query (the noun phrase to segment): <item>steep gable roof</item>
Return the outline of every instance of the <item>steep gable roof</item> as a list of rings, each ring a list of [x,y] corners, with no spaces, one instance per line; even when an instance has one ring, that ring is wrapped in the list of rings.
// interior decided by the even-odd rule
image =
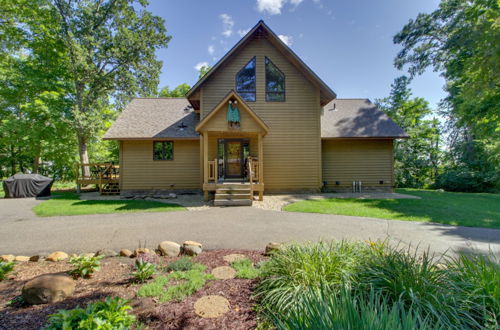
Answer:
[[[407,138],[408,136],[403,129],[368,99],[335,99],[324,107],[321,119],[321,138]]]
[[[117,140],[128,139],[139,139],[190,138],[199,138],[199,134],[195,130],[195,126],[199,121],[197,115],[186,98],[135,98],[126,107],[106,133],[103,139],[113,139]]]
[[[194,107],[197,109],[199,108],[199,102],[195,98],[199,89],[205,82],[211,76],[230,58],[255,37],[265,37],[309,80],[309,81],[320,89],[320,98],[322,107],[336,97],[336,95],[331,88],[316,75],[291,49],[261,20],[238,42],[238,43],[215,64],[190,90],[186,96]]]

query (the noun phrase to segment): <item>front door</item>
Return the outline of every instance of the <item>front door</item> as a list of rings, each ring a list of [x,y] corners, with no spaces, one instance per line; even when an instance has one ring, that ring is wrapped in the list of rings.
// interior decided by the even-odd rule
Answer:
[[[224,151],[225,173],[225,178],[243,178],[243,145],[242,140],[224,140]]]

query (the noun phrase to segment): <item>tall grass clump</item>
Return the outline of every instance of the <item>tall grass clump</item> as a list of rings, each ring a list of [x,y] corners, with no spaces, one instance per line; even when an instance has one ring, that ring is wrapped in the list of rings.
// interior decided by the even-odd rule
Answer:
[[[310,289],[306,292],[302,303],[284,319],[274,315],[269,315],[278,329],[294,330],[305,329],[364,329],[397,330],[430,329],[429,320],[421,317],[418,312],[412,308],[405,308],[403,304],[398,302],[390,303],[383,295],[372,290],[366,295],[358,293],[346,288],[336,292],[323,285],[319,290]],[[432,328],[439,328],[439,324],[434,323]]]
[[[318,287],[323,283],[340,287],[351,283],[356,273],[360,263],[364,260],[369,252],[367,244],[342,242],[334,243],[321,242],[316,244],[298,245],[290,245],[275,253],[261,268],[261,275],[263,279],[256,288],[255,295],[262,306],[272,306],[274,312],[282,314],[293,310],[296,306],[301,305],[307,291],[311,288]]]

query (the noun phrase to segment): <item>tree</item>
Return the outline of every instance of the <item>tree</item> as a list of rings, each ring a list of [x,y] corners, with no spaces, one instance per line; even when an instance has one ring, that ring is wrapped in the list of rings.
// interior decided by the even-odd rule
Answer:
[[[166,47],[170,39],[166,32],[163,19],[153,15],[144,9],[148,2],[143,0],[104,0],[98,1],[76,0],[53,0],[54,12],[60,27],[57,35],[63,42],[67,51],[67,65],[72,85],[67,97],[71,102],[72,125],[78,140],[80,161],[88,164],[88,143],[102,127],[107,118],[104,110],[109,107],[109,102],[113,101],[119,106],[135,95],[150,94],[156,90],[162,63],[156,59],[155,51],[162,47]]]
[[[204,76],[211,70],[211,66],[207,65],[204,65],[200,67],[199,71],[199,75],[198,79],[200,79]]]
[[[170,90],[168,86],[166,86],[160,90],[159,94],[159,97],[184,97],[191,88],[188,84],[184,83],[179,85],[175,88],[176,89]]]
[[[439,144],[440,138],[437,119],[427,119],[432,113],[427,101],[422,98],[412,97],[412,93],[409,87],[410,80],[406,75],[395,79],[392,85],[390,96],[377,101],[378,106],[385,112],[400,126],[404,129],[409,136],[409,139],[403,140],[396,140],[394,152],[395,162],[395,177],[396,185],[400,187],[411,187],[420,188],[432,185],[437,174],[439,153]]]
[[[450,152],[447,156],[447,168],[456,171],[462,170],[470,173],[464,177],[483,177],[482,187],[493,186],[500,188],[500,158],[500,122],[499,118],[500,100],[500,29],[500,13],[498,0],[442,0],[438,9],[429,14],[420,13],[415,20],[410,20],[394,38],[394,42],[403,47],[395,59],[395,66],[400,69],[406,68],[412,77],[420,74],[430,67],[440,72],[446,80],[447,97],[441,102],[442,113],[446,118],[446,127],[449,134]]]

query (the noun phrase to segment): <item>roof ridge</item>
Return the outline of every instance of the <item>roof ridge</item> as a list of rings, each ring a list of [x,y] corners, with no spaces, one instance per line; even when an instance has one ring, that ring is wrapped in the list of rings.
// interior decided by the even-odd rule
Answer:
[[[183,99],[187,100],[187,98],[185,97],[135,97],[132,99]]]

